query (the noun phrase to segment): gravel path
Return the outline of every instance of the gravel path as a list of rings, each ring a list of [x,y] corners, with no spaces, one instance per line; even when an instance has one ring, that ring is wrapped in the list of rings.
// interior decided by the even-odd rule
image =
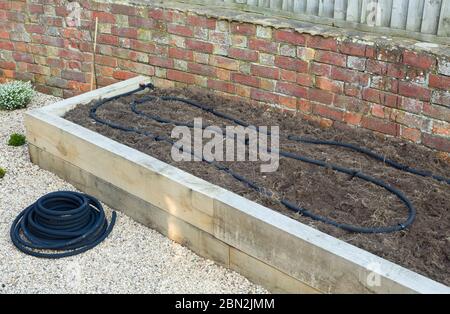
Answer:
[[[49,260],[34,258],[21,253],[10,243],[9,232],[10,224],[20,211],[44,194],[57,190],[75,190],[70,184],[30,163],[26,147],[9,147],[6,143],[11,132],[24,133],[22,114],[24,110],[10,112],[0,111],[0,166],[7,170],[6,176],[0,180],[0,293],[267,293],[264,289],[251,283],[245,278],[197,255],[153,230],[138,223],[118,211],[118,219],[111,235],[97,247],[81,255],[57,260]],[[38,94],[28,108],[34,108],[54,102],[59,99],[48,95]],[[108,217],[111,211],[105,205]]]

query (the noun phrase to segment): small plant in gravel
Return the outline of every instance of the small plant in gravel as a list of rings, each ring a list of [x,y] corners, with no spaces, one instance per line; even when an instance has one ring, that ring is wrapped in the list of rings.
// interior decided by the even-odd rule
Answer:
[[[10,137],[8,143],[9,146],[15,146],[15,147],[24,145],[26,142],[26,138],[24,135],[16,133],[12,133]]]
[[[30,82],[15,81],[11,81],[4,84],[0,84],[0,110],[12,110],[24,108],[28,105],[32,98],[35,92]]]
[[[0,179],[4,177],[6,173],[6,170],[0,167]]]

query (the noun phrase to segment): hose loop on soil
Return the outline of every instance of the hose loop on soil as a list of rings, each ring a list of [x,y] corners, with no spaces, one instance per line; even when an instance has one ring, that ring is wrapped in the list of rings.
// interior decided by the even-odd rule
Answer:
[[[101,203],[95,198],[86,194],[68,191],[58,191],[43,196],[19,214],[11,226],[10,234],[13,244],[22,252],[36,257],[53,259],[77,255],[94,247],[103,241],[111,232],[116,220],[116,213],[113,212],[109,226]],[[39,252],[34,250],[48,250],[65,251],[61,253],[53,253]]]
[[[393,225],[381,227],[364,227],[340,223],[326,217],[312,213],[283,198],[277,200],[288,209],[295,212],[330,225],[343,229],[350,232],[363,233],[388,233],[403,230],[412,224],[416,216],[416,210],[408,198],[399,190],[380,180],[365,174],[357,170],[347,168],[322,161],[280,150],[279,154],[284,157],[293,159],[330,169],[355,177],[383,188],[397,197],[405,206],[408,210],[408,217],[404,222]],[[150,102],[159,99],[166,101],[178,101],[183,103],[213,114],[218,117],[228,120],[244,127],[248,127],[250,125],[234,117],[218,111],[213,108],[191,100],[177,97],[167,96],[156,97],[156,96],[147,95],[131,103],[131,110],[136,114],[145,118],[151,119],[160,123],[168,123],[180,126],[194,127],[193,124],[162,118],[158,116],[148,114],[138,110],[137,106],[146,102]],[[450,185],[450,180],[430,173],[422,170],[411,168],[388,159],[365,148],[348,143],[316,139],[308,139],[291,135],[285,137],[290,140],[302,143],[337,146],[347,148],[366,155],[384,163],[399,170],[426,177],[431,177],[437,180],[446,182]],[[121,97],[117,96],[113,98],[100,100],[90,109],[90,117],[97,122],[113,128],[129,132],[146,135],[155,139],[159,137],[150,132],[124,126],[99,118],[96,112],[103,104]],[[227,167],[214,161],[210,161],[206,160],[200,156],[203,161],[214,166],[218,170],[226,172],[237,180],[259,193],[271,197],[275,194],[251,181]],[[122,97],[127,96],[140,91],[148,87],[154,89],[153,85],[142,85],[136,90],[123,94]],[[165,137],[160,137],[159,140],[173,145],[175,143],[171,138]],[[193,151],[189,152],[194,155]],[[258,128],[255,129],[259,132]]]

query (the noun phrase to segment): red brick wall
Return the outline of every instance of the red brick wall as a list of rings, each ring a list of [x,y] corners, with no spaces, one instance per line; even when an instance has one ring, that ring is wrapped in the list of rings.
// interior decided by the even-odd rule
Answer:
[[[88,91],[90,79],[93,20],[99,17],[100,29],[97,62],[98,85],[103,86],[140,74],[154,77],[156,85],[164,87],[195,85],[215,90],[224,94],[277,104],[298,110],[300,117],[317,122],[324,126],[357,126],[420,143],[438,150],[450,152],[450,62],[435,55],[414,51],[394,46],[364,44],[296,32],[290,29],[277,29],[245,23],[220,21],[191,13],[152,7],[137,7],[88,1],[77,1],[82,7],[80,25],[70,15],[69,1],[57,0],[0,1],[0,80],[15,79],[32,80],[39,91],[65,97]]]

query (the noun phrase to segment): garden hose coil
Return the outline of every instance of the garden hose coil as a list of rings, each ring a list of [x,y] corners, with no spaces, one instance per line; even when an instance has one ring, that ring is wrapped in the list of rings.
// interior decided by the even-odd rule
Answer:
[[[102,205],[96,198],[82,193],[66,191],[58,191],[43,196],[20,213],[11,226],[10,235],[13,243],[21,252],[37,257],[54,259],[76,255],[84,252],[94,247],[103,241],[111,232],[116,220],[116,212],[112,213],[111,221],[108,225]],[[50,251],[60,251],[55,253]]]

